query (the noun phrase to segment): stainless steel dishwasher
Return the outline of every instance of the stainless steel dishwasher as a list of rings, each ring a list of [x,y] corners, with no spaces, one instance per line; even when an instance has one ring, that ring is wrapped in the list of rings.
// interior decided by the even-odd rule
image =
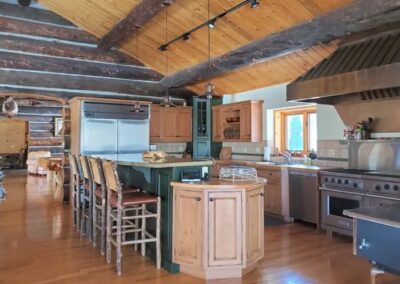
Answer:
[[[305,172],[289,170],[289,213],[291,218],[303,220],[312,223],[317,224],[318,220],[318,177],[317,173],[309,172]]]

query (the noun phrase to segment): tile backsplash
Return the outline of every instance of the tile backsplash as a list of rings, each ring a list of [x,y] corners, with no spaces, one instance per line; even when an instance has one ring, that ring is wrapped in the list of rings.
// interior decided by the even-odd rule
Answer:
[[[314,165],[332,167],[339,167],[348,168],[348,142],[341,140],[318,140],[318,159],[312,162]],[[232,147],[232,159],[241,160],[258,161],[262,161],[263,159],[264,146],[270,146],[271,150],[271,160],[279,162],[284,162],[284,158],[280,157],[275,151],[273,141],[268,140],[263,142],[258,143],[228,142],[224,142],[223,145]],[[301,158],[293,158],[294,163],[303,163],[305,159]]]
[[[169,156],[173,156],[179,158],[181,158],[184,151],[185,151],[187,144],[184,142],[173,142],[169,143],[151,143],[156,145],[156,149],[162,151],[166,152]]]

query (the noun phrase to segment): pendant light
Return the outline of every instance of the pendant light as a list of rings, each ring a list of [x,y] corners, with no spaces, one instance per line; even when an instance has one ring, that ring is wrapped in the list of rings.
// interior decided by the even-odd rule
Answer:
[[[165,94],[163,98],[164,99],[163,102],[160,103],[160,106],[167,107],[176,107],[176,106],[172,101],[172,99],[170,95],[169,94],[169,88],[167,83],[166,87]],[[168,42],[168,7],[166,7],[165,10],[165,42]],[[165,77],[168,77],[168,49],[169,48],[165,47]]]
[[[214,89],[214,85],[208,80],[209,81],[205,84],[205,88],[203,94],[207,99],[211,100],[215,94]],[[211,70],[211,27],[209,27],[208,30],[208,63],[209,73]],[[208,0],[208,20],[210,20],[210,0]]]

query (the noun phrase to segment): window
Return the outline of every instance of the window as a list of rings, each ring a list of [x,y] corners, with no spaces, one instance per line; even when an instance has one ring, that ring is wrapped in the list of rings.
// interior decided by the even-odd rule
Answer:
[[[317,120],[316,109],[308,107],[309,108],[280,110],[275,111],[275,120],[276,136],[275,143],[279,151],[289,151],[304,154],[310,152],[311,150],[316,151],[317,149]]]

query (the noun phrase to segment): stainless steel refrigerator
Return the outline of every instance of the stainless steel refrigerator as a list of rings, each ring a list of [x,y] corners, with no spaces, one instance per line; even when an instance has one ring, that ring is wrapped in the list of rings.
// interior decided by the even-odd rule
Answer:
[[[83,107],[81,130],[81,153],[84,155],[98,156],[104,158],[116,160],[137,160],[141,158],[143,152],[149,149],[149,108],[147,105],[134,107],[127,105],[110,105],[95,103],[85,103]]]

